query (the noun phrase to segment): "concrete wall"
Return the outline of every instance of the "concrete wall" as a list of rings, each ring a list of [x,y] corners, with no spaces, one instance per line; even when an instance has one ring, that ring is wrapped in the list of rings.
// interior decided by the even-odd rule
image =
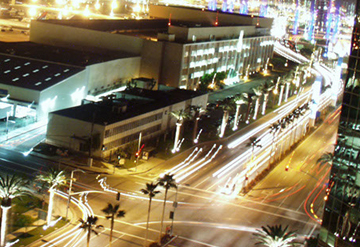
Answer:
[[[140,76],[143,77],[149,78],[153,78],[157,81],[159,81],[161,69],[162,61],[162,51],[164,43],[165,42],[156,42],[148,40],[144,40],[144,44],[141,56],[141,63]]]
[[[91,123],[78,120],[50,113],[48,121],[46,137],[46,142],[54,145],[71,149],[79,152],[80,144],[85,142],[72,137],[75,135],[78,137],[89,138],[91,131]],[[104,133],[104,126],[94,124],[93,135],[100,134],[100,140],[103,139]],[[93,154],[96,155],[96,152]]]
[[[81,100],[87,95],[86,78],[86,71],[82,71],[66,79],[60,83],[54,85],[42,91],[40,95],[39,101],[39,105],[37,111],[37,115],[39,120],[47,117],[49,112],[71,107],[76,106],[81,104]]]
[[[244,36],[252,36],[256,34],[256,26],[251,26],[219,27],[197,27],[193,28],[174,26],[169,26],[169,33],[173,33],[176,35],[176,39],[180,38],[178,39],[189,41],[193,41],[193,36],[195,36],[197,41],[205,40],[209,40],[211,35],[212,36],[217,39],[228,38],[226,39],[233,38],[239,38],[240,31],[244,31]]]
[[[5,90],[7,90],[10,95],[10,98],[16,100],[23,101],[27,102],[26,101],[31,103],[34,100],[37,105],[39,102],[40,92],[36,90],[33,90],[5,84],[1,84],[0,82],[0,89]]]
[[[114,60],[92,65],[86,67],[88,75],[88,87],[87,85],[88,90],[92,91],[96,89],[101,89],[101,87],[109,87],[116,82],[120,80],[124,82],[129,79],[139,77],[140,71],[141,57],[134,57],[128,58]]]
[[[264,27],[271,28],[273,20],[272,18],[251,17],[251,16],[236,14],[216,12],[198,9],[195,9],[183,7],[178,7],[159,5],[149,5],[149,16],[152,17],[163,18],[168,19],[170,15],[172,20],[179,20],[195,22],[202,23],[206,23],[209,25],[214,25],[217,15],[218,17],[218,21],[220,25],[249,25],[256,26],[257,23],[259,23],[259,27]]]
[[[86,29],[68,26],[59,25],[44,21],[40,21],[32,20],[30,28],[30,41],[32,42],[49,45],[74,48],[79,47],[86,47],[90,49],[94,49],[98,48],[110,50],[124,51],[128,53],[139,55],[142,49],[143,41],[141,38],[118,34],[113,34],[105,32]]]
[[[161,70],[161,74],[160,78],[159,83],[169,86],[175,87],[179,87],[181,68],[182,68],[183,50],[183,44],[174,43],[168,42],[167,42],[163,45],[165,45],[163,55],[163,65]]]

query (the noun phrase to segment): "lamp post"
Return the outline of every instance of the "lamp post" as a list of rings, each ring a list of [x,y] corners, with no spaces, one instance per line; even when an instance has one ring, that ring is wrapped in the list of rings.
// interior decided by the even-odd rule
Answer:
[[[178,187],[180,186],[176,186],[176,190],[175,199],[173,203],[173,213],[172,218],[171,227],[170,231],[171,229],[170,236],[174,235],[173,234],[173,228],[175,213],[175,211],[178,205],[177,197],[178,193]]]
[[[74,172],[79,172],[77,171],[84,173],[86,172],[80,169],[75,169],[74,171],[73,169],[71,173],[70,184],[68,192],[69,193],[68,198],[66,213],[66,217],[65,219],[69,218],[68,217],[68,211],[71,198],[71,195],[72,185]]]

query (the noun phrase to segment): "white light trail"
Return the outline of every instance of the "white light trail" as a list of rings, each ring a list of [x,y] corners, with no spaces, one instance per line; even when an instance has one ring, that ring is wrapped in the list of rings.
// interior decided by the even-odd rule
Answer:
[[[199,166],[195,167],[196,168],[187,173],[183,176],[180,178],[176,179],[176,180],[178,183],[185,179],[185,178],[189,176],[203,167],[209,163],[215,158],[218,153],[222,148],[222,145],[219,146],[219,147],[212,156],[211,158]],[[206,159],[205,156],[201,161],[201,162],[207,160]],[[180,175],[186,172],[181,172],[183,173],[179,174]],[[177,175],[175,177],[179,175],[177,173]],[[212,150],[213,149],[209,150],[212,151]],[[196,162],[199,163],[200,163],[200,162]]]

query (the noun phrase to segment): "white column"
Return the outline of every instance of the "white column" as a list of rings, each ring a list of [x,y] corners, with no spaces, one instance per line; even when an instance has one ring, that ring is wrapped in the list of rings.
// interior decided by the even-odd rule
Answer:
[[[177,148],[178,143],[180,134],[180,129],[182,124],[178,122],[176,124],[176,132],[175,136],[174,145],[172,152],[175,153]]]
[[[53,188],[50,188],[49,191],[50,192],[49,199],[48,211],[47,216],[47,227],[50,227],[51,220],[52,216],[53,206],[54,192],[55,192]]]
[[[265,93],[264,96],[264,100],[262,110],[262,115],[265,115],[267,103],[268,97],[268,93]]]
[[[240,105],[238,104],[236,104],[236,110],[234,122],[233,129],[233,131],[237,130],[238,126],[238,121],[239,115]]]
[[[259,105],[259,96],[256,100],[255,106],[253,119],[255,120],[257,117]]]
[[[284,89],[284,85],[281,85],[280,88],[280,93],[279,98],[278,105],[279,107],[282,101],[283,93]]]
[[[8,211],[10,208],[10,206],[3,206],[1,205],[2,212],[1,229],[1,242],[0,244],[2,247],[5,246],[6,237],[7,223],[7,219]]]
[[[286,84],[286,89],[285,93],[284,102],[287,102],[288,98],[289,91],[290,85],[290,84],[288,81]]]

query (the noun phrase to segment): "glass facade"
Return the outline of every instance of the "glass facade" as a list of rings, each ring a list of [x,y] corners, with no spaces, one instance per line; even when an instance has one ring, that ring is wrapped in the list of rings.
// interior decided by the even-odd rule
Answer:
[[[360,143],[360,62],[359,41],[360,27],[359,16],[357,12],[352,40],[351,54],[349,58],[348,71],[345,81],[345,87],[342,106],[342,110],[338,132],[338,137],[334,152],[333,163],[327,189],[328,193],[328,198],[325,204],[322,225],[320,233],[320,241],[319,246],[360,246]],[[360,1],[358,0],[358,7]]]
[[[210,74],[213,72],[224,72],[232,70],[236,72],[240,76],[244,75],[246,70],[251,73],[259,70],[265,67],[265,65],[272,56],[274,47],[274,38],[271,36],[262,36],[260,37],[245,37],[242,41],[241,47],[239,50],[239,39],[234,39],[213,41],[188,44],[184,45],[180,87],[188,89],[195,89],[201,77],[205,74]]]

